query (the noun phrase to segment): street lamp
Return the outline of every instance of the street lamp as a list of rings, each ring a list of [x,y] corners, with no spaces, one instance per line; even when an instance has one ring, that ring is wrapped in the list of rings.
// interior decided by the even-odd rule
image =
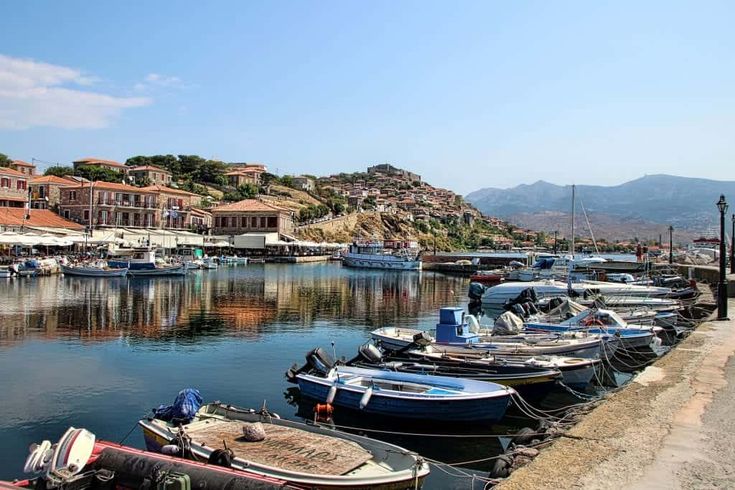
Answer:
[[[669,229],[669,265],[673,264],[673,232],[674,228],[670,224]]]
[[[724,195],[721,195],[719,200],[716,205],[720,213],[720,260],[718,294],[718,320],[727,320],[727,291],[726,268],[726,256],[725,233],[725,213],[727,212],[728,206]]]
[[[558,230],[555,230],[554,233],[554,247],[553,252],[555,256],[557,252],[557,240]]]

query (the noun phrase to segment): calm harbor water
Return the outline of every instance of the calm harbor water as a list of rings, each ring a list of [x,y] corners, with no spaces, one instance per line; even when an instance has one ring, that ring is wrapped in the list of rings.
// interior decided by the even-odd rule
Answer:
[[[247,407],[260,407],[263,403],[286,418],[298,418],[299,406],[293,399],[294,387],[284,380],[284,371],[294,362],[301,364],[307,349],[334,344],[338,356],[353,357],[358,346],[368,340],[370,330],[384,325],[429,328],[434,326],[440,306],[465,306],[468,279],[427,272],[398,273],[345,269],[339,263],[292,265],[252,265],[195,272],[184,278],[126,279],[98,279],[55,276],[0,282],[0,384],[3,412],[0,424],[0,479],[20,477],[28,445],[46,439],[56,441],[68,426],[86,427],[102,439],[120,441],[153,406],[171,402],[180,388],[197,387],[206,400],[220,400]],[[483,458],[500,450],[495,439],[449,440],[402,436],[388,439],[433,458],[451,462]],[[452,479],[434,469],[426,488],[468,487],[468,482]],[[336,423],[371,427],[372,421],[347,414]],[[504,433],[509,427],[449,428],[453,431]],[[443,429],[399,424],[394,430],[431,432]],[[143,448],[141,432],[136,428],[124,442]],[[301,412],[310,415],[308,406],[301,406]]]

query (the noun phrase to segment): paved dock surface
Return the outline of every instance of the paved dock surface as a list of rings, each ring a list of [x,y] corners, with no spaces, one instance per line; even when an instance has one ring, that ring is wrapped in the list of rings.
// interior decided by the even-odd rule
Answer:
[[[560,488],[618,489],[735,488],[735,344],[735,320],[704,323],[670,353],[645,370],[628,385],[590,413],[576,426],[527,466],[516,471],[499,487],[503,489]],[[730,301],[729,310],[735,316],[735,301]]]

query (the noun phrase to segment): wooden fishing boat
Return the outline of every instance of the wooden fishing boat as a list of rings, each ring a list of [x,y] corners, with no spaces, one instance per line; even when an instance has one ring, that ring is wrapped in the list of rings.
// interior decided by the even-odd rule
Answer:
[[[125,268],[113,268],[90,265],[60,265],[63,275],[85,277],[122,277],[126,275],[129,269]]]
[[[382,350],[368,342],[358,348],[358,355],[344,364],[350,366],[393,371],[416,374],[427,374],[472,379],[496,383],[512,387],[527,398],[542,398],[557,384],[557,380],[562,378],[559,369],[531,366],[519,361],[509,361],[505,360],[479,365],[464,365],[460,362],[440,362],[417,355],[413,355],[404,350],[396,351]],[[318,348],[307,353],[305,365],[300,368],[292,367],[287,373],[287,380],[296,382],[296,375],[302,372],[325,374],[324,369],[331,369],[336,364],[323,349]]]
[[[373,369],[358,368],[349,366],[336,366],[325,375],[300,373],[295,376],[302,396],[370,414],[413,419],[447,421],[484,421],[493,422],[502,419],[516,390],[499,384],[474,380],[424,374],[414,374]]]
[[[205,461],[218,449],[226,447],[234,453],[231,464],[232,468],[261,476],[280,479],[295,485],[311,488],[354,489],[361,488],[398,489],[419,487],[429,471],[429,465],[416,454],[394,445],[365,437],[338,431],[321,426],[284,420],[265,411],[258,412],[217,403],[201,406],[191,423],[181,426],[153,418],[139,421],[149,450],[160,451],[166,446],[176,445],[184,442],[192,457]],[[243,428],[259,422],[265,431],[265,440],[248,442],[243,436]]]
[[[151,481],[160,481],[158,488],[205,488],[209,490],[306,488],[289,484],[283,480],[206,463],[186,460],[178,457],[145,451],[115,443],[96,440],[95,435],[84,429],[78,429],[71,427],[54,446],[48,441],[32,445],[24,470],[37,476],[24,480],[17,480],[12,483],[0,482],[0,488],[26,488],[30,489],[51,488],[79,489],[94,488],[117,489],[146,488],[151,487]]]

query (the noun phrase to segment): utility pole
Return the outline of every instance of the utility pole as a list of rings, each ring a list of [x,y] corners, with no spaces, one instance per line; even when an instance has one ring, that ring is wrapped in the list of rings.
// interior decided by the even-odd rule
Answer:
[[[673,232],[674,228],[670,224],[669,229],[669,264],[673,264]]]

